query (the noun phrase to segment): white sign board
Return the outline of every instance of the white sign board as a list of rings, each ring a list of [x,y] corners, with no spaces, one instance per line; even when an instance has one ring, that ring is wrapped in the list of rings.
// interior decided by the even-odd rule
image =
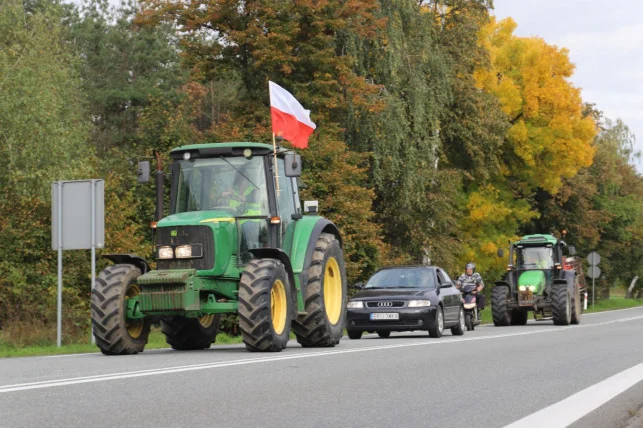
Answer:
[[[92,235],[94,239],[95,248],[104,248],[104,180],[98,179],[94,180],[62,181],[52,183],[52,250],[59,250],[59,233],[61,233],[61,250],[86,249],[92,249]],[[62,218],[58,219],[61,213]],[[92,234],[92,224],[94,229]]]

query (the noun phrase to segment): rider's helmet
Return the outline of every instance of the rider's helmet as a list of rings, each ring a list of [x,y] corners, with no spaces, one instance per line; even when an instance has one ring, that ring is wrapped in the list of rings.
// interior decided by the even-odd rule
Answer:
[[[474,263],[470,262],[468,263],[467,263],[465,267],[465,271],[469,269],[472,269],[470,270],[475,271],[475,267],[476,267]]]

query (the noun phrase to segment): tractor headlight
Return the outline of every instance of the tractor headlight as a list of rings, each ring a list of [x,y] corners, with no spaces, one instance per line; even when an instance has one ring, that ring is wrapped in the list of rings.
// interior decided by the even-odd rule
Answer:
[[[531,286],[528,286],[529,291],[533,291],[531,292],[535,291],[536,287],[533,285],[529,285]]]
[[[349,301],[347,304],[347,308],[354,309],[359,309],[364,308],[364,303],[361,301]]]
[[[526,291],[527,287],[523,285],[521,285],[518,287],[519,291]]]
[[[200,244],[194,244],[192,245],[185,245],[177,246],[175,250],[176,258],[180,259],[191,258],[195,258],[202,257],[202,248]]]
[[[160,259],[172,259],[174,256],[174,252],[171,246],[163,246],[158,248],[157,254],[157,258]]]
[[[431,305],[431,304],[430,300],[410,300],[408,303],[408,307],[427,307]]]

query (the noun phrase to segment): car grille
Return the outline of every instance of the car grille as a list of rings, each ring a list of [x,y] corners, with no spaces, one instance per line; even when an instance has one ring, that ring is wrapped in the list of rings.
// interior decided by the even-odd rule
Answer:
[[[369,308],[397,308],[404,307],[404,301],[368,301],[370,302],[366,302],[366,307]]]
[[[157,266],[158,270],[186,269],[209,270],[213,268],[214,264],[214,246],[212,229],[207,226],[178,226],[174,227],[165,227],[157,229],[157,246],[170,246],[175,247],[180,245],[197,244],[201,244],[203,248],[203,257],[191,259],[183,259],[157,260]],[[171,236],[171,231],[176,230],[176,236]]]

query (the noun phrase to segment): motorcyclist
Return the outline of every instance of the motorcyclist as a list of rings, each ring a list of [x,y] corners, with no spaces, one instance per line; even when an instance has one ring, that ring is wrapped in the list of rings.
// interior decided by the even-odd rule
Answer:
[[[477,289],[473,292],[476,293],[476,303],[478,315],[479,319],[481,319],[481,312],[485,306],[485,296],[481,292],[484,288],[484,284],[481,275],[475,271],[475,263],[470,262],[465,265],[465,272],[460,276],[456,282],[456,288],[461,289],[463,285],[470,284],[475,285]]]

